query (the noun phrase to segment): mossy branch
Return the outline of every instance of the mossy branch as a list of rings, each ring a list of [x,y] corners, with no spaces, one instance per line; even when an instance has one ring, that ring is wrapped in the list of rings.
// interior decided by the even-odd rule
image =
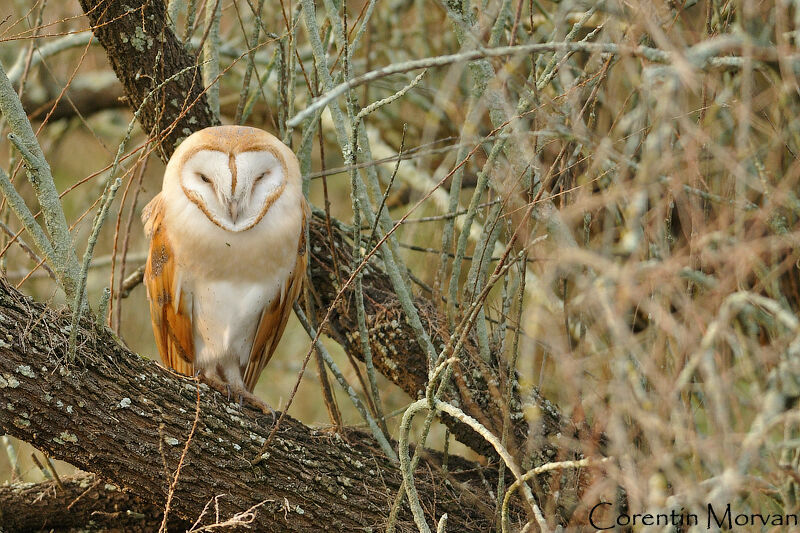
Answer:
[[[9,139],[21,153],[28,177],[40,204],[49,238],[45,237],[43,231],[32,215],[19,194],[12,190],[13,186],[5,173],[0,178],[3,193],[8,199],[10,205],[32,237],[41,254],[47,258],[56,273],[68,299],[74,298],[79,283],[80,269],[65,216],[49,165],[40,146],[20,100],[4,70],[0,64],[0,111],[6,120],[11,131]]]

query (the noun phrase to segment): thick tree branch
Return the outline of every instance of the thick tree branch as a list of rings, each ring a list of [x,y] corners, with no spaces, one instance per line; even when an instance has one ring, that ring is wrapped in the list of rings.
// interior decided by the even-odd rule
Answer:
[[[67,479],[63,479],[61,488],[53,481],[38,483],[16,483],[0,488],[0,520],[5,531],[58,531],[85,527],[90,523],[96,528],[121,528],[130,533],[149,533],[158,529],[163,518],[163,507],[155,505],[132,493],[125,492],[90,473],[83,473]],[[187,529],[190,524],[175,520],[170,523],[170,529]]]
[[[428,377],[426,356],[420,348],[411,327],[406,321],[388,276],[374,263],[370,263],[364,272],[365,310],[374,364],[379,371],[415,399],[425,392]],[[499,408],[502,398],[493,398],[487,383],[497,378],[498,367],[478,364],[476,340],[471,338],[455,372],[455,385],[448,399],[455,397],[470,415],[481,421],[496,434],[502,434],[502,413]],[[332,227],[333,238],[329,238],[324,218],[316,214],[311,223],[311,268],[313,291],[318,298],[321,317],[333,302],[339,288],[330,243],[336,251],[339,269],[338,279],[345,279],[350,275],[346,265],[352,264],[350,256],[352,245],[348,239],[348,233],[337,226]],[[334,336],[348,351],[363,361],[353,290],[348,290],[336,305],[330,320],[330,328]],[[417,298],[416,302],[423,323],[438,348],[446,344],[448,333],[446,323],[431,302],[423,298]],[[491,446],[467,426],[454,420],[447,419],[448,425],[459,440],[484,455],[494,456]],[[556,411],[552,410],[542,420],[540,431],[547,435],[554,435],[561,430],[562,423]],[[519,414],[520,406],[517,401],[514,411],[514,432],[520,443],[528,437],[528,426]],[[542,455],[542,462],[549,460]]]
[[[163,0],[122,2],[106,0],[81,0],[80,4],[91,22],[94,34],[106,51],[112,68],[124,86],[132,109],[139,109],[148,94],[164,80],[179,72],[185,72],[168,83],[148,100],[140,117],[143,128],[150,136],[161,140],[160,149],[162,158],[167,159],[179,142],[197,129],[220,123],[209,107],[203,92],[202,74],[195,61],[170,29]]]
[[[242,407],[192,379],[176,375],[118,345],[107,331],[97,331],[85,320],[80,324],[77,365],[67,368],[62,365],[67,350],[69,313],[51,310],[22,295],[2,280],[0,288],[0,426],[4,432],[31,443],[54,458],[63,459],[132,492],[154,505],[164,505],[178,464],[186,448],[170,511],[192,521],[201,515],[207,503],[216,499],[225,518],[260,503],[254,526],[267,531],[318,531],[321,523],[333,531],[351,531],[382,527],[402,479],[399,470],[381,454],[371,436],[354,430],[343,436],[309,428],[287,416],[260,463],[251,464],[269,434],[274,418],[248,406]],[[451,480],[430,475],[431,463],[421,463],[416,476],[429,521],[448,512],[451,531],[486,531],[493,522],[493,508],[479,481],[481,476],[492,478],[492,472],[472,463],[450,458]],[[409,512],[402,512],[400,530],[415,530]],[[187,448],[186,442],[197,417],[197,426]]]

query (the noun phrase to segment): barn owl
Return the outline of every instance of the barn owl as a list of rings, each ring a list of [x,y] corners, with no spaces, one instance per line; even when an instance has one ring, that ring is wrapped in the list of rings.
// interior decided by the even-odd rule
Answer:
[[[197,374],[214,383],[249,396],[279,342],[306,271],[305,226],[308,210],[302,191],[298,160],[289,148],[272,135],[256,128],[233,126],[208,127],[191,135],[179,146],[167,164],[161,192],[145,207],[142,217],[150,245],[144,278],[149,300],[153,330],[162,361],[168,367],[187,375]]]

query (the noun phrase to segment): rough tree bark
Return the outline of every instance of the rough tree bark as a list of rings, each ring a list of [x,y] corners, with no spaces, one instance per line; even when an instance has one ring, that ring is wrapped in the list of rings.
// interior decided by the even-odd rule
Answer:
[[[197,129],[199,124],[206,126],[219,124],[203,95],[202,75],[195,58],[188,54],[183,45],[169,28],[164,0],[126,2],[81,0],[80,3],[90,22],[95,36],[106,50],[111,66],[124,87],[132,109],[137,111],[150,93],[156,91],[146,102],[140,114],[140,123],[152,138],[160,140],[159,148],[162,158],[168,158],[179,142]],[[170,80],[159,88],[162,82]]]
[[[383,527],[402,478],[398,468],[382,455],[372,437],[360,431],[349,431],[344,435],[314,430],[287,416],[258,464],[252,464],[270,433],[275,418],[247,405],[242,407],[195,380],[175,374],[121,347],[107,330],[99,330],[87,320],[81,321],[76,364],[64,366],[69,335],[70,313],[48,308],[19,293],[0,279],[0,429],[28,442],[55,458],[62,459],[126,489],[148,503],[161,507],[172,491],[171,512],[191,521],[202,515],[207,504],[205,522],[213,521],[217,502],[223,519],[259,504],[253,526],[260,531],[318,531],[322,524],[331,531],[352,531]],[[482,487],[481,476],[496,484],[496,474],[476,464],[451,458],[449,480],[433,462],[421,462],[415,478],[430,522],[448,512],[450,531],[487,531],[493,526],[494,508]],[[401,511],[400,531],[416,531],[409,511]],[[172,484],[179,463],[181,467],[177,483]]]
[[[0,488],[0,523],[5,531],[46,531],[85,527],[102,528],[107,532],[148,533],[158,530],[163,518],[163,505],[156,505],[134,494],[128,493],[90,473],[84,473],[62,480],[60,485],[54,481],[39,483],[16,483]],[[186,530],[191,524],[176,518],[170,520],[170,530]]]

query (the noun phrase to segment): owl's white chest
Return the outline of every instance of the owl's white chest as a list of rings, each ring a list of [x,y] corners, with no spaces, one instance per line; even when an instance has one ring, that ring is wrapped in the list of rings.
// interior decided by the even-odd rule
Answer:
[[[170,223],[170,240],[173,244],[177,268],[176,290],[181,292],[181,297],[191,301],[192,328],[195,353],[194,367],[207,375],[217,377],[232,385],[242,386],[243,372],[249,360],[259,320],[263,311],[281,292],[297,263],[297,251],[302,229],[302,210],[282,197],[273,206],[259,224],[248,230],[236,233],[223,230],[211,222],[191,204],[181,206],[167,216],[178,223]]]
[[[241,377],[249,359],[250,353],[261,312],[277,294],[280,283],[276,276],[269,276],[261,282],[257,283],[189,278],[183,282],[184,291],[192,295],[193,307],[193,338],[195,349],[195,369],[208,369],[226,379],[230,383],[236,383],[235,376]]]

